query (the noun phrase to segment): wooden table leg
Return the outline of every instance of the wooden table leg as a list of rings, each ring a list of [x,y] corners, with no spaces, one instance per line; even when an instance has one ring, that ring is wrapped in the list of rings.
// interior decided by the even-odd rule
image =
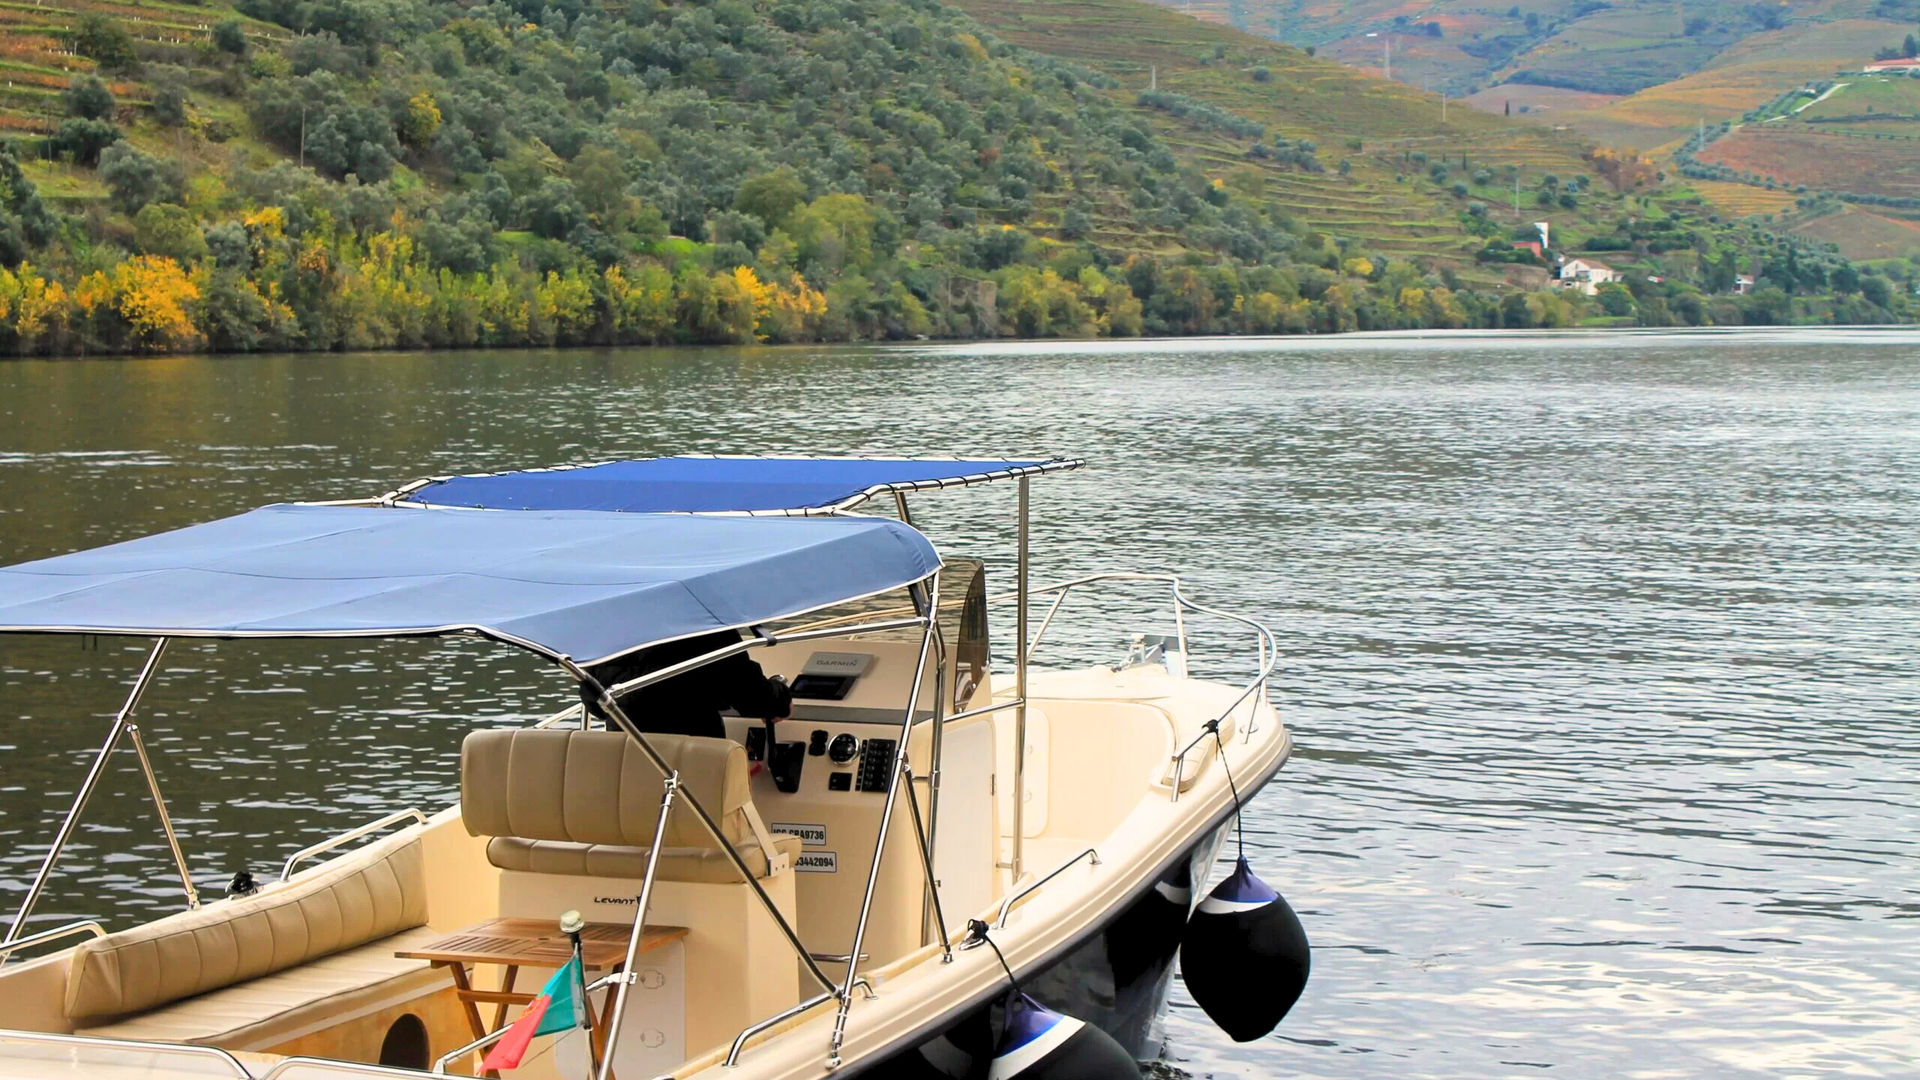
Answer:
[[[504,993],[513,991],[519,965],[508,965],[505,969],[500,990]],[[493,1029],[498,1030],[504,1023],[508,1005],[504,1001],[497,1004],[493,1022]]]
[[[475,1039],[483,1038],[488,1032],[483,1024],[478,1008],[468,994],[472,987],[463,964],[455,962],[449,965],[456,994],[462,1005]],[[490,1071],[480,1074],[499,1080],[498,1071]]]

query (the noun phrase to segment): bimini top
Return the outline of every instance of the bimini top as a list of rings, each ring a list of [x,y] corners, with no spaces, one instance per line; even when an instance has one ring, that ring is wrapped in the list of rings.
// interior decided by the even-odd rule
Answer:
[[[963,486],[1079,468],[1083,462],[1069,459],[998,460],[679,456],[425,480],[390,494],[384,501],[397,505],[516,510],[568,509],[631,512],[773,515],[809,515],[842,512],[880,494]]]
[[[559,511],[500,514],[358,507],[275,505],[232,517],[100,548],[0,569],[0,632],[52,632],[197,637],[391,637],[471,632],[586,665],[647,645],[723,629],[737,629],[906,586],[936,573],[941,562],[930,542],[911,527],[883,518],[761,519]]]

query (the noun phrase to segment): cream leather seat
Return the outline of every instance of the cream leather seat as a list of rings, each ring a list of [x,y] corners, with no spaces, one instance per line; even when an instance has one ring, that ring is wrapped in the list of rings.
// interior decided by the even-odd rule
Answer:
[[[204,994],[129,1019],[78,1029],[78,1034],[107,1038],[208,1044],[235,1051],[264,1050],[343,1021],[443,990],[450,984],[446,973],[422,961],[396,958],[394,952],[422,948],[442,935],[429,927],[418,927],[379,941],[318,959],[277,973]]]
[[[302,1026],[345,1019],[358,1007],[372,1008],[432,991],[447,981],[423,962],[395,959],[394,952],[429,940],[424,857],[417,830],[409,830],[337,858],[250,897],[219,901],[82,944],[73,950],[66,983],[64,1010],[79,1032],[123,1038],[208,1043],[230,1049],[258,1049],[298,1035]]]
[[[758,881],[752,889],[681,798],[667,823],[647,915],[648,925],[683,928],[686,936],[649,961],[666,975],[656,996],[629,1003],[630,1017],[662,1038],[683,1055],[730,1039],[746,1026],[800,1000],[800,970],[776,920],[761,906],[761,892],[787,922],[795,920],[795,865],[802,840],[769,836],[752,804],[745,748],[726,739],[649,735],[648,740],[679,775],[684,792],[698,799]],[[499,871],[499,912],[506,917],[549,919],[568,908],[580,911],[590,922],[631,923],[665,789],[660,773],[631,738],[620,732],[544,729],[500,729],[472,733],[462,746],[461,809],[467,831],[487,838],[486,857]],[[629,1063],[619,1073],[649,1076],[661,1071]]]
[[[473,732],[462,745],[461,812],[469,834],[489,837],[486,856],[493,865],[507,871],[606,878],[643,878],[664,789],[661,774],[628,736],[620,732],[549,729],[501,729]],[[648,739],[679,774],[682,790],[700,800],[755,877],[764,878],[790,868],[803,846],[799,838],[769,835],[750,799],[748,764],[743,747],[726,739],[650,734]],[[718,883],[742,881],[737,870],[682,799],[669,817],[656,880]]]

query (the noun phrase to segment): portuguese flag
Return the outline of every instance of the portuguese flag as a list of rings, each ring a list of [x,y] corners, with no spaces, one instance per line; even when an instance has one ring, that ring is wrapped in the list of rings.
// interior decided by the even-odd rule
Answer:
[[[491,1049],[483,1061],[482,1071],[514,1068],[518,1066],[533,1038],[586,1026],[586,1003],[582,992],[583,973],[577,956],[554,973],[539,993],[525,1008],[506,1033]]]

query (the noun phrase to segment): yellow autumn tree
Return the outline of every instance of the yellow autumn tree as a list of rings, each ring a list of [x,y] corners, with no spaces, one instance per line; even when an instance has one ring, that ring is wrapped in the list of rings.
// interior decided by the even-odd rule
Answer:
[[[168,257],[141,254],[116,265],[108,279],[109,302],[125,323],[126,343],[131,350],[156,352],[189,350],[201,344],[201,336],[188,311],[188,306],[200,297],[200,291],[180,264]]]
[[[591,284],[578,269],[572,269],[563,275],[550,270],[535,291],[536,318],[533,331],[535,340],[545,344],[573,344],[588,340],[596,320],[596,311]]]
[[[58,281],[48,279],[36,272],[30,264],[22,263],[15,272],[0,266],[0,324],[12,330],[15,345],[21,353],[34,351],[48,335],[64,329],[70,304],[66,291]]]
[[[785,283],[770,284],[771,302],[769,311],[761,318],[760,331],[762,339],[783,342],[809,341],[818,338],[820,323],[828,310],[825,294],[808,284],[798,273],[790,273]]]
[[[774,307],[775,288],[761,281],[752,267],[741,265],[735,267],[732,272],[735,284],[746,299],[751,303],[756,330],[755,335],[758,340],[767,340],[765,324]]]

